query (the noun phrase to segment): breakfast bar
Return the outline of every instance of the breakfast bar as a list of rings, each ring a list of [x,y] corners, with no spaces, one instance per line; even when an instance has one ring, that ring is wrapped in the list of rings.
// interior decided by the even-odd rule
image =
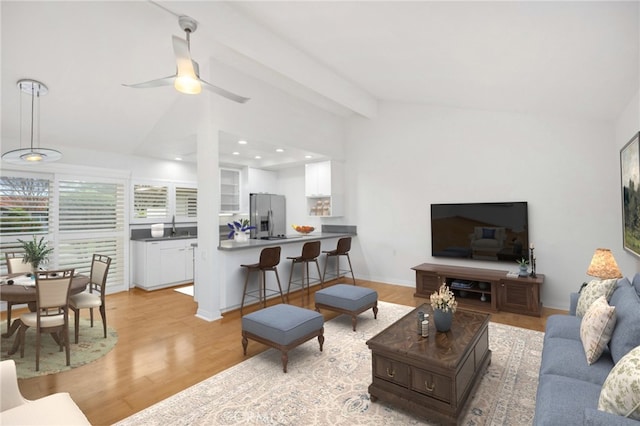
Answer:
[[[221,256],[220,269],[221,295],[220,310],[224,313],[239,308],[241,303],[246,272],[240,265],[258,262],[261,250],[267,247],[281,246],[281,252],[280,263],[277,267],[283,289],[286,293],[286,284],[289,279],[291,267],[287,257],[299,256],[305,242],[321,240],[321,250],[326,251],[335,249],[339,238],[349,236],[354,237],[356,233],[346,232],[319,232],[303,235],[290,235],[285,238],[268,240],[256,239],[250,239],[245,242],[237,242],[233,240],[222,240],[218,248]],[[277,291],[277,283],[274,277],[269,276],[267,280],[267,288]],[[258,277],[257,273],[248,284],[251,286],[257,286]],[[321,272],[324,266],[325,256],[319,257]],[[297,269],[293,274],[299,274],[301,270]],[[299,277],[294,275],[294,280]]]

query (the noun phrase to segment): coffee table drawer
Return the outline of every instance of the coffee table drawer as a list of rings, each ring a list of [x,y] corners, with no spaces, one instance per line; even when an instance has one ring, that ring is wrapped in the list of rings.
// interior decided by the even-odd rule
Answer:
[[[413,390],[445,402],[451,402],[451,396],[452,386],[450,378],[424,370],[414,368],[412,370],[411,379],[412,390]]]
[[[373,354],[373,364],[375,367],[374,373],[376,377],[405,387],[409,387],[408,372],[408,368],[406,364],[400,362],[394,361],[382,356]]]

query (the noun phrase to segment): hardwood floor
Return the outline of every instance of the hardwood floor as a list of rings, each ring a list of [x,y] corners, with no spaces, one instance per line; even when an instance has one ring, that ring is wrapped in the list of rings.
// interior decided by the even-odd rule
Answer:
[[[62,373],[22,380],[18,385],[26,398],[34,399],[56,392],[69,392],[93,425],[107,425],[122,419],[267,349],[261,344],[250,341],[247,357],[243,356],[240,333],[241,327],[239,312],[235,311],[225,315],[223,319],[213,322],[207,322],[195,317],[196,305],[192,297],[167,289],[150,292],[132,288],[132,290],[107,296],[107,324],[116,329],[119,337],[116,347],[104,357],[90,364]],[[427,303],[427,299],[413,298],[414,288],[358,280],[358,285],[375,289],[383,301],[414,306]],[[542,331],[549,315],[565,311],[543,309],[543,316],[539,318],[506,313],[493,314],[491,321]],[[300,306],[302,302],[300,292],[291,295],[291,303]],[[326,321],[337,314],[323,311]],[[305,297],[304,304],[313,310],[312,303]],[[88,310],[82,310],[82,316],[88,315]]]

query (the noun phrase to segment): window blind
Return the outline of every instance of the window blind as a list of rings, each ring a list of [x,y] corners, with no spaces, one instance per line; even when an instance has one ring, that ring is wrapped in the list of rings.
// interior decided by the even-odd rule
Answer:
[[[146,218],[151,219],[163,219],[168,217],[168,186],[156,186],[152,185],[136,184],[134,187],[133,201],[134,207],[134,218],[138,219],[142,219]]]
[[[176,196],[176,217],[197,218],[197,188],[177,187],[175,188]]]

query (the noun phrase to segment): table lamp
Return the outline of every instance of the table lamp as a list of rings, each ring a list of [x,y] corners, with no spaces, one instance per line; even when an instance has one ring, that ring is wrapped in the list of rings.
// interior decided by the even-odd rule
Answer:
[[[587,271],[587,275],[589,275],[601,279],[621,278],[623,276],[610,250],[603,248],[598,248],[595,252]]]

